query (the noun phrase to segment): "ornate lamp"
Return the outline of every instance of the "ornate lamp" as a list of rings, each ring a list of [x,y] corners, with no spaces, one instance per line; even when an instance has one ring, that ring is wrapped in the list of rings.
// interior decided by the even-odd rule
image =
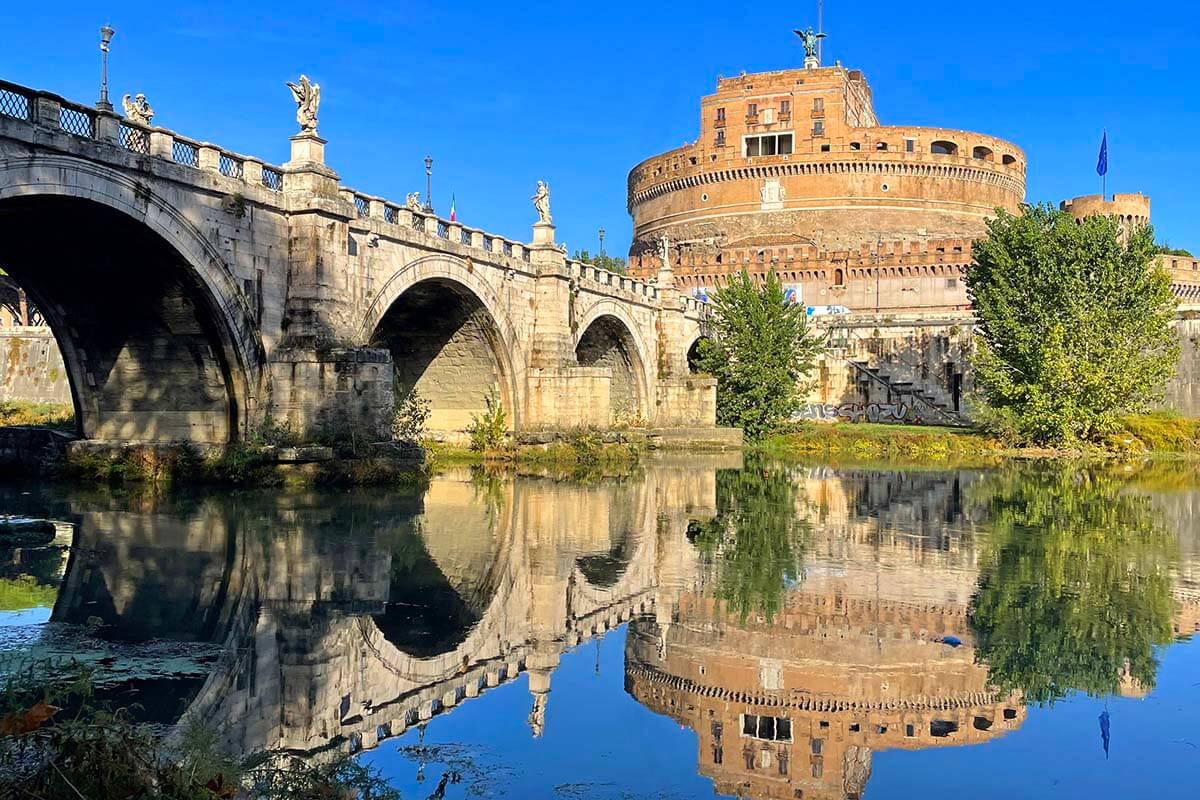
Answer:
[[[100,30],[101,41],[100,42],[100,49],[102,53],[102,78],[100,98],[96,105],[99,110],[112,112],[113,107],[108,98],[107,65],[109,46],[115,32],[109,25],[105,24]]]

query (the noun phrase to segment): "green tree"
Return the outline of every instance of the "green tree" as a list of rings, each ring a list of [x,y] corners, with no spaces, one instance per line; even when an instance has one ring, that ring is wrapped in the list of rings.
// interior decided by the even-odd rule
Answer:
[[[717,420],[722,425],[742,428],[749,438],[759,438],[792,416],[799,408],[804,387],[800,384],[811,370],[823,346],[817,337],[809,335],[804,307],[786,303],[782,285],[774,272],[770,272],[762,284],[755,283],[746,270],[742,270],[711,298],[713,338],[701,341],[697,366],[717,378]]]
[[[1128,491],[1127,483],[1109,474],[1058,468],[1031,471],[1025,468],[996,472],[969,490],[969,503],[984,513],[991,532],[982,558],[978,587],[970,606],[970,618],[978,636],[977,655],[989,668],[990,682],[1006,690],[1020,689],[1031,702],[1053,703],[1074,689],[1098,696],[1115,693],[1125,670],[1146,690],[1154,687],[1157,664],[1154,648],[1172,640],[1172,572],[1179,548],[1146,495]]]
[[[781,610],[785,588],[800,578],[808,531],[807,525],[798,519],[796,510],[797,488],[791,477],[782,469],[751,462],[743,470],[721,470],[716,475],[717,515],[709,521],[693,525],[689,534],[702,556],[712,594],[727,603],[729,610],[745,618],[752,612],[761,612],[771,618]]]
[[[588,250],[576,250],[574,257],[576,260],[584,262],[603,269],[622,274],[626,272],[627,266],[626,260],[620,256],[615,257],[604,254],[590,255]]]
[[[976,381],[998,421],[1018,440],[1065,446],[1096,439],[1118,429],[1120,416],[1145,410],[1160,394],[1178,359],[1179,344],[1170,326],[1177,305],[1166,272],[1154,265],[1155,243],[1149,225],[1132,231],[1123,243],[1114,218],[1090,217],[1077,224],[1068,214],[1043,205],[1029,208],[1020,217],[1001,211],[988,225],[988,235],[976,243],[966,282],[979,324],[973,361]]]

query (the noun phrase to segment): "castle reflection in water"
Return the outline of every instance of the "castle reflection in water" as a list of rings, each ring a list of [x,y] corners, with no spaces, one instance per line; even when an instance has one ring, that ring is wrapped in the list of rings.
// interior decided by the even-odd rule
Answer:
[[[195,677],[159,680],[154,692],[156,714],[170,724],[190,715],[218,724],[228,749],[236,754],[276,748],[311,754],[367,749],[528,674],[528,723],[534,737],[543,734],[554,674],[563,653],[626,622],[624,689],[642,705],[695,731],[698,769],[720,793],[763,798],[857,798],[865,791],[875,751],[973,745],[1004,736],[1024,724],[1027,709],[1021,688],[993,686],[968,619],[988,540],[986,512],[965,499],[986,475],[980,471],[914,472],[793,467],[782,472],[797,546],[788,575],[747,601],[719,574],[722,560],[734,564],[728,532],[738,524],[720,475],[746,475],[739,458],[652,461],[635,477],[586,483],[532,476],[496,478],[464,471],[442,474],[422,496],[352,493],[119,496],[81,491],[53,496],[8,494],[2,498],[11,510],[53,515],[74,525],[74,538],[52,620],[90,623],[105,639],[133,643],[162,639],[219,644],[219,656]],[[1149,568],[1169,574],[1173,633],[1190,633],[1200,625],[1200,547],[1191,522],[1200,492],[1152,495],[1148,506],[1173,537],[1170,551]],[[1120,692],[1146,692],[1135,676],[1123,676]]]

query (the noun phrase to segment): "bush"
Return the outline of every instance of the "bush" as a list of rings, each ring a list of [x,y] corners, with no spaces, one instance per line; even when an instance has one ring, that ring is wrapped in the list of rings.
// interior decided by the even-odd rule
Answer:
[[[485,409],[483,413],[478,415],[472,415],[472,421],[468,429],[470,440],[470,449],[477,452],[486,452],[498,449],[505,443],[507,432],[507,418],[497,391],[493,388],[485,399]]]
[[[391,429],[393,440],[398,442],[417,443],[422,439],[426,431],[426,427],[431,414],[431,405],[429,401],[422,398],[414,388],[396,407],[393,418]]]

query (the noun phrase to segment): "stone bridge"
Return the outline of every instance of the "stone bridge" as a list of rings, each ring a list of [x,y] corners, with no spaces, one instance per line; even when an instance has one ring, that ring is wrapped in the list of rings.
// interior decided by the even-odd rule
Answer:
[[[647,283],[567,259],[548,223],[534,226],[534,243],[521,243],[342,186],[324,158],[324,141],[313,132],[292,137],[290,161],[278,166],[15,84],[0,82],[0,264],[41,309],[59,344],[70,378],[80,435],[93,440],[222,443],[248,434],[269,419],[288,422],[305,438],[355,430],[382,437],[396,405],[415,391],[432,405],[431,431],[461,433],[494,392],[516,431],[626,425],[661,428],[711,426],[715,418],[715,381],[689,373],[687,355],[705,324],[703,306],[676,291],[669,268]]]

